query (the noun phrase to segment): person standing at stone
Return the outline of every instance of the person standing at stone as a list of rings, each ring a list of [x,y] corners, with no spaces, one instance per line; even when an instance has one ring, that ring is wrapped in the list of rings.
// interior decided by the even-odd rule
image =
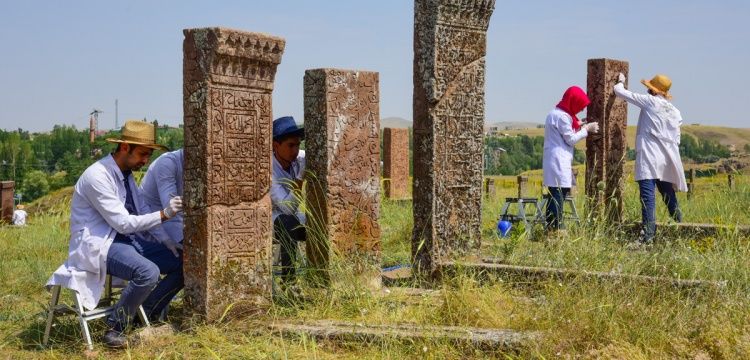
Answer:
[[[575,144],[586,137],[591,133],[596,133],[599,129],[598,123],[592,123],[584,124],[577,118],[577,114],[584,110],[590,101],[586,94],[580,87],[572,86],[566,90],[561,100],[553,110],[548,113],[545,122],[545,128],[543,158],[543,183],[548,189],[550,197],[546,207],[546,229],[551,230],[559,230],[563,225],[563,205],[565,197],[570,193],[570,188],[576,184],[573,176],[572,165]]]
[[[25,206],[21,204],[19,204],[16,209],[13,213],[12,218],[12,224],[16,226],[25,226],[26,224],[27,212],[24,210]]]
[[[280,243],[280,261],[282,269],[282,279],[287,283],[294,279],[297,250],[297,242],[306,240],[306,232],[304,226],[306,220],[305,215],[299,208],[298,190],[302,188],[303,176],[305,169],[305,152],[299,148],[304,136],[304,129],[298,126],[291,115],[273,120],[273,133],[272,182],[270,193],[272,202],[272,216],[274,227],[274,239]]]
[[[655,189],[660,192],[671,216],[677,222],[682,222],[682,217],[675,191],[688,191],[679,149],[682,119],[680,112],[670,101],[671,80],[666,75],[656,75],[650,80],[641,80],[648,90],[648,94],[637,94],[626,89],[624,84],[626,80],[625,75],[621,73],[614,88],[614,94],[641,109],[637,126],[636,137],[635,179],[639,185],[642,210],[642,229],[639,241],[645,244],[651,244],[656,232],[655,207]]]
[[[56,270],[48,281],[47,286],[60,285],[78,292],[86,309],[95,309],[101,297],[107,274],[129,281],[106,321],[110,328],[105,332],[104,341],[109,347],[123,347],[127,345],[127,331],[139,306],[143,305],[147,313],[158,315],[171,298],[182,286],[181,254],[178,246],[169,241],[155,246],[145,245],[145,241],[158,241],[149,232],[182,211],[182,200],[178,195],[170,199],[168,206],[159,211],[147,212],[132,173],[147,163],[154,149],[166,149],[154,142],[154,129],[152,124],[139,121],[127,121],[123,127],[120,138],[106,140],[118,144],[114,152],[88,167],[75,184],[71,207],[69,256],[65,263]],[[167,275],[160,282],[160,273]]]

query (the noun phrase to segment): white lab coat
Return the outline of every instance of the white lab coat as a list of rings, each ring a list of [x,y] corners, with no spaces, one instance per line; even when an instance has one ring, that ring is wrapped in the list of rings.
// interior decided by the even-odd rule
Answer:
[[[26,224],[27,212],[24,210],[18,209],[13,212],[12,219],[12,224],[18,226],[25,226]]]
[[[572,175],[572,164],[574,152],[574,145],[579,141],[587,137],[588,133],[586,129],[582,128],[577,132],[572,129],[572,118],[564,111],[556,108],[547,115],[545,123],[544,148],[543,155],[543,185],[549,187],[556,187],[569,188],[575,185],[575,180]]]
[[[165,153],[160,156],[150,164],[147,172],[141,182],[141,192],[147,212],[159,211],[167,207],[172,197],[183,195],[183,172],[184,162],[183,149]],[[163,223],[158,227],[163,229],[167,237],[172,241],[179,243],[183,241],[183,215],[181,212]],[[156,228],[150,231],[156,238],[162,233],[155,231]],[[166,239],[157,239],[164,243]]]
[[[272,183],[270,192],[272,203],[272,218],[274,222],[280,214],[295,215],[302,225],[306,223],[306,215],[299,208],[299,202],[291,190],[290,182],[303,179],[303,175],[305,170],[305,151],[300,149],[297,159],[293,161],[288,172],[284,169],[274,156],[272,156]]]
[[[105,284],[107,253],[117,233],[128,234],[149,230],[162,222],[159,211],[143,215],[130,215],[124,206],[126,194],[124,183],[124,176],[110,154],[86,169],[75,185],[71,207],[69,256],[65,263],[56,270],[47,282],[47,286],[58,285],[77,291],[82,298],[83,307],[94,310],[100,299]],[[129,176],[129,184],[138,213],[143,214],[145,208],[137,186],[132,176]]]
[[[687,191],[687,185],[679,151],[680,137],[680,127],[682,123],[682,118],[678,109],[662,96],[655,96],[648,94],[638,94],[625,89],[624,84],[618,83],[614,88],[615,94],[641,109],[637,126],[635,149],[636,153],[635,166],[635,181],[657,179],[671,183],[676,191]]]

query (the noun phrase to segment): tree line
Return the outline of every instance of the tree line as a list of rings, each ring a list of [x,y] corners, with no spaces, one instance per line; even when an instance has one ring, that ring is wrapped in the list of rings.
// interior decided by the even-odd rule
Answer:
[[[106,142],[105,138],[118,136],[118,131],[111,131],[96,137],[94,143],[89,142],[89,129],[78,129],[74,126],[56,125],[50,132],[31,133],[21,129],[10,131],[0,129],[0,180],[14,180],[16,184],[16,192],[22,194],[24,202],[33,200],[51,191],[74,184],[78,178],[89,165],[114,149],[114,145]],[[542,168],[543,147],[544,141],[542,136],[519,135],[512,137],[485,137],[485,175],[515,175],[525,171]],[[680,150],[684,162],[709,163],[730,156],[729,148],[714,140],[706,139],[699,139],[683,133]],[[158,127],[157,134],[158,142],[172,149],[183,147],[183,128]],[[585,154],[576,148],[574,155],[574,164],[581,164],[585,162]],[[631,161],[635,156],[634,150],[628,149],[627,157]],[[410,137],[410,154],[413,144]],[[152,158],[159,156],[157,151]],[[412,166],[412,160],[410,155],[410,167]]]
[[[88,129],[78,129],[74,126],[55,125],[51,131],[34,133],[20,129],[11,131],[0,129],[0,179],[16,181],[16,193],[21,194],[23,202],[31,201],[57,189],[73,185],[87,167],[114,149],[115,145],[104,141],[109,137],[117,137],[120,131],[111,131],[96,137],[93,143],[90,142]],[[182,147],[183,141],[183,129],[160,127],[157,131],[158,142],[167,146],[171,149]],[[154,158],[160,154],[155,153]]]
[[[524,135],[509,137],[498,137],[490,136],[485,138],[485,175],[515,175],[525,171],[538,169],[542,168],[544,137],[540,136],[531,137]],[[712,139],[698,139],[688,134],[682,134],[679,148],[683,162],[706,163],[712,163],[724,158],[728,158],[731,154],[729,148]],[[585,153],[578,149],[574,149],[574,164],[585,164]],[[628,147],[626,155],[627,160],[635,160],[635,150]],[[750,150],[747,145],[744,150]]]

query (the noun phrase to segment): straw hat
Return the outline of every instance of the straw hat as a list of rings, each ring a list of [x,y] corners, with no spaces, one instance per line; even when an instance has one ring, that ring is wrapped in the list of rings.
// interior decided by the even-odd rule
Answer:
[[[665,75],[657,74],[650,80],[641,79],[641,83],[651,90],[655,93],[663,96],[668,99],[671,99],[672,97],[669,93],[670,87],[671,89],[672,81]]]
[[[17,209],[22,210],[25,208],[25,205],[20,204],[16,206]]]
[[[120,138],[107,138],[106,141],[112,143],[125,143],[143,146],[154,149],[169,150],[166,146],[155,143],[155,133],[153,124],[137,120],[128,120],[122,128]]]

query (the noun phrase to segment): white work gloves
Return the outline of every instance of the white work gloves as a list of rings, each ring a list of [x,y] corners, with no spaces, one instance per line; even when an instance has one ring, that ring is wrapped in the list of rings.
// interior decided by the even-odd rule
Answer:
[[[623,73],[619,73],[618,78],[618,83],[622,83],[624,84],[626,80],[626,78],[624,74]]]
[[[582,126],[583,128],[587,130],[588,133],[598,133],[599,129],[599,125],[597,122],[593,122],[591,123],[587,123]]]
[[[175,215],[183,210],[183,206],[181,197],[180,196],[176,196],[172,198],[171,198],[168,205],[163,211],[164,214],[168,219],[174,217]]]

